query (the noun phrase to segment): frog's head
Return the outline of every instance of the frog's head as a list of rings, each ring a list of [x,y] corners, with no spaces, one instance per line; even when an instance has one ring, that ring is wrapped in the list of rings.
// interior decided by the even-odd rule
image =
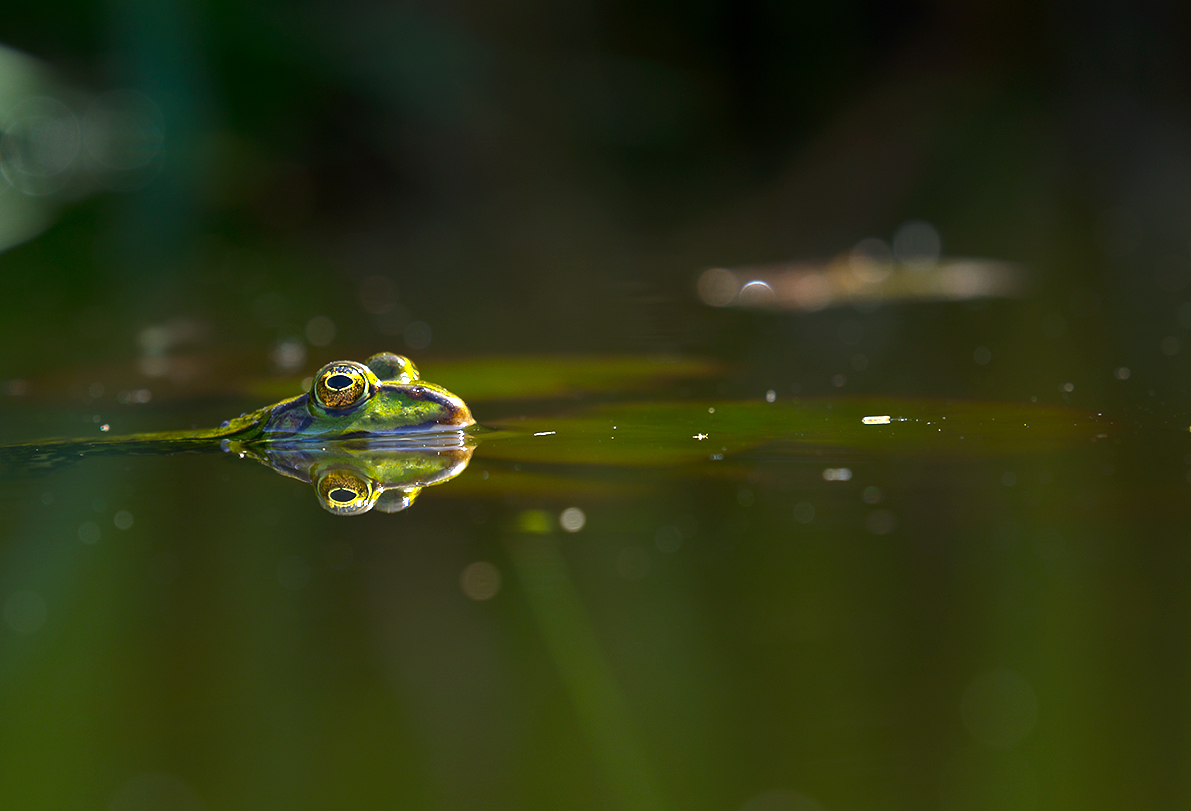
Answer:
[[[378,353],[365,364],[347,360],[328,363],[314,376],[308,393],[274,405],[257,425],[256,440],[289,441],[395,437],[409,434],[462,429],[475,423],[467,406],[460,398],[441,387],[421,380],[414,364],[405,357],[389,353]]]

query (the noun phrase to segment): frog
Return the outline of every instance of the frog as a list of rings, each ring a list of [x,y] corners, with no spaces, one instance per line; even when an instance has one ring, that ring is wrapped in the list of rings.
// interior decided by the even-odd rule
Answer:
[[[208,435],[214,438],[241,443],[299,443],[334,440],[391,438],[447,431],[460,431],[476,423],[463,400],[442,387],[422,380],[416,365],[407,357],[389,352],[381,352],[370,356],[365,363],[348,360],[333,361],[323,366],[313,377],[307,392],[226,421]]]
[[[161,454],[221,450],[257,460],[282,474],[312,484],[323,507],[337,515],[357,515],[375,508],[392,513],[408,507],[423,487],[452,479],[464,470],[477,440],[471,434],[480,430],[464,400],[442,387],[423,380],[415,364],[407,357],[390,352],[377,352],[363,363],[342,359],[325,364],[312,378],[306,392],[225,421],[218,428],[147,433],[76,440],[57,439],[0,447],[0,469],[47,470],[86,456]]]

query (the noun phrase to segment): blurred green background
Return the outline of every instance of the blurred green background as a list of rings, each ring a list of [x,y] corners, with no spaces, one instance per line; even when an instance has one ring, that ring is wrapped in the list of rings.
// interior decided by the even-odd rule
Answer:
[[[480,447],[461,478],[427,491],[407,513],[340,519],[320,511],[308,488],[225,454],[89,459],[69,468],[0,472],[0,805],[12,808],[617,808],[767,811],[1181,807],[1190,802],[1187,409],[1191,301],[1191,8],[1177,4],[959,2],[179,3],[115,0],[6,8],[0,42],[23,54],[0,62],[0,234],[25,233],[0,255],[0,442],[211,425],[287,394],[325,361],[397,350],[469,401],[479,421],[545,430],[570,407],[664,398],[704,412],[711,402],[896,396],[927,411],[948,399],[1062,406],[1112,419],[1109,441],[1043,436],[1036,447],[901,453],[804,434],[816,455],[784,436],[720,460],[639,466],[526,460]],[[938,229],[944,254],[1019,262],[1030,290],[1021,301],[915,302],[793,313],[703,306],[694,286],[704,268],[832,258],[919,219]],[[545,397],[475,399],[467,382],[578,353],[712,362],[714,375],[616,391],[580,384]],[[21,172],[30,96],[50,122],[77,121],[80,161],[65,174]]]

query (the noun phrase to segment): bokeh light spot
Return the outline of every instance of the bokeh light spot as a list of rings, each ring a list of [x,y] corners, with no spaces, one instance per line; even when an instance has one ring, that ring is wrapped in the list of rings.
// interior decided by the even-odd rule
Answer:
[[[426,323],[422,321],[415,321],[405,326],[403,335],[406,344],[412,349],[420,350],[426,348],[430,345],[432,338],[432,334],[430,326]]]
[[[579,508],[573,506],[562,511],[559,518],[559,524],[565,531],[573,533],[579,532],[585,526],[586,520],[585,513]]]
[[[707,305],[718,307],[728,306],[735,301],[740,291],[740,286],[734,274],[729,270],[722,268],[713,268],[705,271],[698,280],[697,288],[700,299]]]
[[[468,598],[478,601],[490,600],[500,591],[502,580],[500,572],[493,564],[483,561],[476,561],[465,567],[461,575],[460,582],[463,592]]]
[[[312,346],[323,347],[328,346],[334,340],[336,333],[336,326],[333,320],[326,316],[319,316],[310,317],[305,326],[305,332],[307,339]]]
[[[793,517],[795,521],[801,524],[809,524],[814,520],[815,514],[815,509],[813,505],[807,502],[797,502],[793,508]]]
[[[914,220],[905,223],[897,229],[893,242],[893,253],[898,262],[908,265],[915,269],[928,269],[937,263],[941,255],[941,240],[937,231],[932,225],[924,221]]]

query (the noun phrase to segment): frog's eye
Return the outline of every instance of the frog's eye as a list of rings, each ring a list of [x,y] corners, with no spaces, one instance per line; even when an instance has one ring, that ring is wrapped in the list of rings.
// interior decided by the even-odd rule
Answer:
[[[329,511],[338,515],[356,515],[371,510],[382,490],[373,486],[372,482],[349,470],[332,470],[323,474],[316,482],[316,490],[321,504]]]
[[[321,370],[314,381],[313,391],[320,404],[328,408],[345,408],[351,406],[364,399],[369,395],[369,381],[363,367],[357,364],[341,363],[333,363]]]

